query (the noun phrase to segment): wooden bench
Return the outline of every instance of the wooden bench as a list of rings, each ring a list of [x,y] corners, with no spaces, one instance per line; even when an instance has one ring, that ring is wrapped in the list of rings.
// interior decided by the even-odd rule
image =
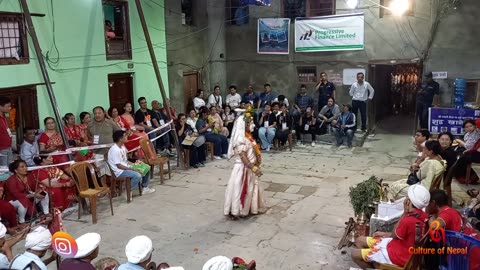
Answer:
[[[205,142],[206,148],[205,146],[205,150],[208,158],[209,154],[210,156],[210,160],[213,161],[214,159],[214,144],[211,142]]]

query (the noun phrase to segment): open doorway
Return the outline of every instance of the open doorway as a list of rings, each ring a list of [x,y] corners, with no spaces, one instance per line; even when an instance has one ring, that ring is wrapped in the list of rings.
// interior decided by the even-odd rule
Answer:
[[[14,152],[18,150],[23,140],[24,129],[27,127],[37,129],[39,128],[39,119],[36,86],[32,85],[24,86],[5,88],[0,88],[0,96],[5,96],[10,98],[11,102],[11,110],[6,116],[9,120],[9,127],[13,134],[13,146]]]
[[[193,109],[193,98],[195,97],[196,93],[199,88],[199,73],[195,71],[191,72],[185,72],[184,71],[183,76],[184,100],[185,110],[188,114],[189,111]]]
[[[110,106],[116,108],[120,112],[118,113],[123,113],[123,108],[126,102],[131,102],[133,107],[135,104],[133,98],[133,73],[118,73],[116,74],[108,74],[109,92],[109,98]]]
[[[370,65],[370,81],[375,89],[374,108],[373,113],[376,125],[375,129],[377,133],[397,134],[413,134],[415,129],[416,92],[421,86],[421,81],[422,67],[418,63],[408,63],[388,64],[374,64]]]

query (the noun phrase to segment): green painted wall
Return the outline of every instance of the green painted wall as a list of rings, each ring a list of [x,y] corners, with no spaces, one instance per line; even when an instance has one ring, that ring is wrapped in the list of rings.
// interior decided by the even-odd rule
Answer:
[[[53,0],[53,16],[50,1],[28,0],[31,13],[43,13],[46,17],[33,17],[35,27],[44,56],[49,51],[50,58],[56,58],[57,54],[53,47],[53,18],[55,23],[55,36],[59,54],[59,60],[58,64],[48,69],[51,79],[55,83],[53,87],[61,116],[70,111],[78,116],[81,111],[89,111],[97,105],[104,106],[107,110],[109,106],[109,97],[107,75],[113,73],[134,72],[134,100],[143,95],[150,101],[154,99],[162,100],[156,81],[155,76],[139,19],[134,0],[128,0],[130,20],[131,45],[133,49],[132,60],[118,61],[107,61],[105,54],[104,29],[104,20],[101,0],[79,0],[75,1]],[[159,4],[154,4],[150,1],[142,1],[143,7],[153,43],[156,44],[155,48],[166,90],[168,96],[168,78],[166,66],[165,25],[163,0],[152,0]],[[43,81],[31,40],[29,37],[30,64],[21,65],[0,66],[0,88],[39,83]],[[37,86],[40,122],[47,116],[54,116],[45,86]],[[19,12],[20,8],[18,1],[0,1],[0,11]],[[128,69],[127,63],[134,63],[134,69]],[[134,107],[138,107],[135,100]],[[39,127],[44,127],[42,122]]]

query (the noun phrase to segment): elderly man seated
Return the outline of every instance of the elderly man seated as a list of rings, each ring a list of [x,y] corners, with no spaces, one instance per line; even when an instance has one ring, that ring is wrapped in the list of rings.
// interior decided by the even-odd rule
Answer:
[[[408,196],[404,202],[404,213],[394,228],[392,232],[375,232],[372,237],[358,237],[355,244],[357,249],[352,250],[352,260],[363,269],[370,268],[374,268],[372,263],[393,264],[402,267],[406,264],[410,257],[409,248],[413,247],[415,243],[416,229],[416,223],[424,224],[429,216],[422,210],[430,203],[430,194],[428,190],[421,185],[411,185],[408,191]],[[425,232],[422,231],[422,237]],[[422,230],[425,228],[421,226]]]
[[[78,248],[77,252],[73,258],[70,258],[63,260],[58,270],[97,270],[91,263],[94,259],[98,257],[99,251],[99,245],[101,241],[101,236],[97,233],[86,233],[75,240]]]
[[[147,265],[150,263],[152,256],[153,248],[153,244],[151,239],[144,235],[140,235],[142,236],[137,236],[129,240],[125,248],[125,251],[128,262],[119,266],[117,270],[132,270],[147,269]]]
[[[331,124],[333,128],[333,132],[335,136],[337,148],[343,144],[343,137],[346,136],[347,138],[347,146],[351,149],[354,134],[356,127],[356,118],[354,113],[352,113],[352,106],[349,104],[344,104],[342,113],[336,116],[336,120],[333,120]]]
[[[14,245],[24,238],[26,234],[29,230],[31,228],[27,227],[23,230],[23,231],[17,234],[13,237],[8,240],[5,239],[7,231],[7,229],[1,222],[0,225],[0,269],[8,269],[10,262],[13,258],[13,256],[12,249]]]
[[[232,260],[227,257],[223,256],[217,256],[210,259],[206,262],[202,268],[202,270],[232,270],[233,268],[233,264]]]
[[[34,269],[47,270],[47,265],[55,260],[57,256],[54,252],[53,255],[44,261],[40,260],[46,253],[49,248],[50,249],[52,236],[49,230],[41,226],[26,235],[25,244],[26,251],[22,254],[18,255],[14,258],[10,264],[10,269]]]

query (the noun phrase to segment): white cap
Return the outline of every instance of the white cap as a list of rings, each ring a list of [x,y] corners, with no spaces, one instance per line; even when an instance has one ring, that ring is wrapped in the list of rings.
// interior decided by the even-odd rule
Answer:
[[[91,254],[94,250],[98,248],[99,245],[101,240],[101,236],[97,233],[86,233],[75,240],[77,244],[78,250],[74,257],[75,258],[82,258],[86,257]]]
[[[137,236],[131,239],[127,244],[125,250],[126,255],[129,263],[138,264],[147,260],[150,256],[153,250],[153,244],[151,239],[144,235],[140,235],[142,236]]]
[[[27,234],[25,242],[25,248],[37,251],[43,251],[48,249],[51,245],[51,240],[52,236],[49,230],[41,226],[39,227]]]
[[[204,265],[202,269],[203,270],[231,270],[233,269],[233,265],[232,260],[224,256],[216,256],[207,261]]]
[[[419,184],[414,184],[416,185],[411,185],[408,190],[408,197],[414,206],[418,209],[422,209],[426,207],[429,204],[430,200],[430,192],[423,185]]]

